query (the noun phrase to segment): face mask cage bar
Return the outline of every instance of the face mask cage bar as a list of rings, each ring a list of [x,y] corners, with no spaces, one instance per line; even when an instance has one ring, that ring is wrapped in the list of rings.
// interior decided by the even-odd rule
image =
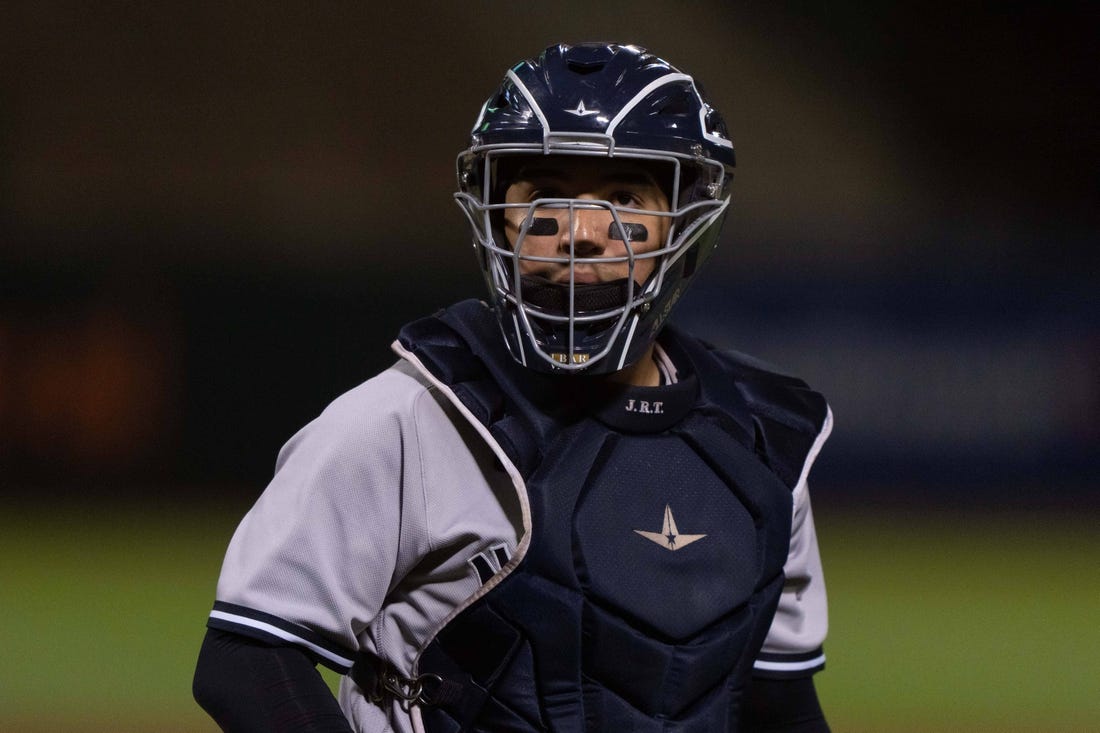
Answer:
[[[528,364],[529,355],[523,348],[524,341],[534,346],[534,357],[559,370],[578,372],[591,368],[619,350],[616,369],[622,368],[638,322],[665,289],[668,274],[712,221],[723,212],[729,200],[716,194],[726,190],[726,170],[720,162],[702,157],[617,149],[613,158],[669,164],[672,184],[665,189],[672,210],[641,210],[603,200],[564,198],[542,198],[529,202],[511,204],[492,200],[504,193],[495,176],[498,161],[507,156],[532,154],[531,146],[485,146],[479,150],[472,149],[460,155],[460,168],[472,153],[480,170],[465,169],[462,190],[454,195],[471,226],[487,284],[498,302],[509,304],[521,363]],[[614,306],[587,310],[577,304],[576,266],[598,266],[626,262],[627,270],[621,302]],[[566,307],[562,312],[533,303],[524,297],[523,263],[548,263],[568,266]],[[602,210],[610,214],[609,238],[623,240],[624,256],[577,257],[575,224],[579,215]],[[568,225],[569,244],[559,256],[534,255],[526,251],[533,222],[549,213]],[[642,217],[668,220],[667,232],[653,250],[638,252],[631,236],[630,220]],[[514,244],[509,243],[502,229],[506,210],[523,210]],[[654,260],[651,275],[640,285],[634,277],[640,261]],[[552,154],[608,157],[606,151],[554,150]],[[685,163],[695,172],[690,191],[682,191]],[[466,185],[473,173],[480,186]]]

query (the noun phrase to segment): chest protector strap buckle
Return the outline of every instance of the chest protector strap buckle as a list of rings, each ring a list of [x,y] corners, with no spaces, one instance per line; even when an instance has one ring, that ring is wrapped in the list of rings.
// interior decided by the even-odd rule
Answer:
[[[407,710],[412,705],[425,706],[454,704],[460,701],[464,693],[463,685],[429,672],[412,678],[401,675],[390,663],[372,654],[363,651],[349,673],[371,703],[381,704],[390,699],[397,700],[403,709]]]

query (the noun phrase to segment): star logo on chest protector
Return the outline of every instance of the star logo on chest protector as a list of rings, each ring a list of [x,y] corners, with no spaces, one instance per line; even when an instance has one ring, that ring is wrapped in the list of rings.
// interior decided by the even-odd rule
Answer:
[[[671,551],[675,551],[707,536],[706,534],[682,534],[678,531],[670,505],[666,505],[664,512],[663,524],[660,532],[654,532],[635,529],[633,531],[645,538]]]

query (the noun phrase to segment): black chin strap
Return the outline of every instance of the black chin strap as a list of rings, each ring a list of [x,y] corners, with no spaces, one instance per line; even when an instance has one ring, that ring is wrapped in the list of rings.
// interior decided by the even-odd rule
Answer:
[[[620,308],[628,302],[629,281],[626,277],[606,283],[574,284],[574,298],[576,311],[596,311]],[[521,278],[522,296],[525,302],[548,311],[564,314],[569,312],[569,283],[558,283],[539,276],[525,276]]]

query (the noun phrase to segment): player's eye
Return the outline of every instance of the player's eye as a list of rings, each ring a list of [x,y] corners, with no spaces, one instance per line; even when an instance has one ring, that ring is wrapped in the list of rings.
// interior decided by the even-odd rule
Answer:
[[[641,197],[633,192],[624,190],[622,191],[617,191],[608,199],[614,204],[620,206],[638,208],[643,208],[641,205]]]

